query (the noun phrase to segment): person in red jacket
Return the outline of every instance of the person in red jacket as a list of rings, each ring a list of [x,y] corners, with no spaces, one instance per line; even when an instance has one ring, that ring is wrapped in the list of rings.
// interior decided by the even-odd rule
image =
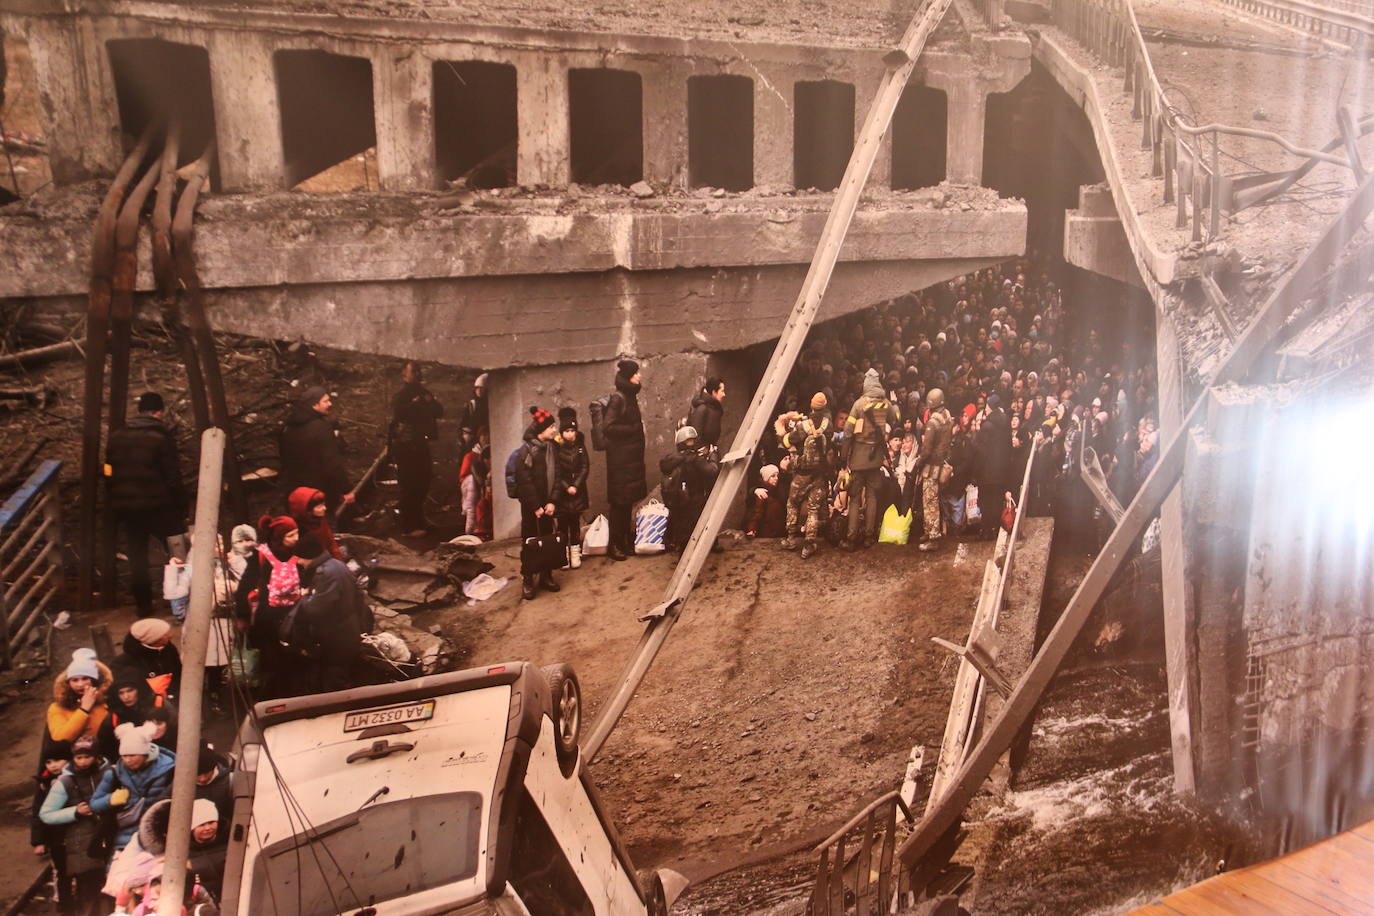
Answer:
[[[288,498],[288,509],[300,532],[300,544],[298,555],[308,560],[326,551],[335,559],[344,560],[343,554],[336,541],[327,517],[327,505],[325,492],[309,487],[298,487],[291,492]]]

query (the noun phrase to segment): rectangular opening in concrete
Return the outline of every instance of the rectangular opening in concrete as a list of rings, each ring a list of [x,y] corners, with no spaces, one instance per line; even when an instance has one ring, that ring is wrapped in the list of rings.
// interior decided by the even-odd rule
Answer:
[[[436,160],[441,178],[447,181],[462,179],[472,188],[492,188],[515,185],[517,153],[517,102],[516,71],[513,65],[481,61],[435,61],[433,68],[435,142]]]
[[[337,165],[350,163],[350,168],[366,169],[366,158],[354,159],[375,147],[376,139],[371,62],[365,58],[335,54],[319,50],[285,50],[276,52],[274,59],[287,183],[294,186]],[[308,186],[306,190],[348,190],[353,188]],[[354,177],[340,175],[343,184],[356,184]],[[362,184],[365,188],[372,184],[365,173]]]
[[[199,158],[216,134],[208,51],[203,47],[152,39],[117,39],[108,41],[106,46],[114,82],[122,131],[134,142],[150,124],[165,126],[180,123],[181,137],[179,146],[181,165]]]
[[[693,187],[709,186],[734,191],[747,190],[753,186],[753,79],[735,75],[691,76],[688,83],[689,182]]]
[[[895,110],[891,127],[892,143],[891,183],[894,190],[910,190],[938,185],[946,176],[947,124],[947,96],[944,91],[914,84],[908,84]]]
[[[601,68],[597,69],[571,69],[568,74],[570,133],[570,171],[572,180],[577,183],[630,185],[643,178],[643,143],[642,88],[640,74],[630,71]]]
[[[794,86],[794,185],[798,188],[835,189],[841,181],[853,148],[854,132],[855,92],[853,84],[830,80],[817,81],[799,81]]]

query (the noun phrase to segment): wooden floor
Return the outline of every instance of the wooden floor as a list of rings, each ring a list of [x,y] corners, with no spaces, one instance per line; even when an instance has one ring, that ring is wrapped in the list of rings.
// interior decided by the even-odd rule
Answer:
[[[1133,912],[1130,916],[1176,916],[1180,914],[1301,914],[1363,914],[1374,916],[1374,820],[1366,824],[1277,859],[1227,873],[1189,887]]]

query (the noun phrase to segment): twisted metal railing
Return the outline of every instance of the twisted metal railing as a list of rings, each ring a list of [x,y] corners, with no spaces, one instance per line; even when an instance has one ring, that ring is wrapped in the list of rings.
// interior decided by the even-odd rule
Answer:
[[[1202,241],[1204,221],[1208,239],[1222,235],[1221,212],[1236,212],[1283,192],[1320,162],[1351,169],[1357,182],[1365,174],[1353,141],[1374,127],[1374,117],[1354,124],[1346,114],[1339,119],[1341,135],[1321,150],[1303,148],[1274,132],[1222,124],[1190,125],[1170,103],[1154,69],[1130,0],[1051,0],[1051,13],[1056,25],[1106,63],[1124,70],[1123,92],[1132,96],[1132,118],[1141,122],[1141,148],[1151,151],[1151,175],[1162,182],[1163,202],[1177,204],[1176,228],[1187,228],[1191,217],[1192,241]],[[1264,140],[1305,161],[1293,171],[1226,175],[1221,168],[1221,139],[1223,135]],[[1332,152],[1344,146],[1345,157]]]
[[[1302,29],[1318,37],[1330,38],[1354,48],[1365,48],[1374,36],[1374,23],[1367,4],[1348,4],[1337,2],[1318,4],[1294,0],[1222,0],[1230,5],[1247,13],[1264,17],[1283,24]]]
[[[899,812],[907,823],[914,821],[911,812],[898,791],[892,791],[871,802],[814,849],[818,858],[817,873],[807,910],[809,916],[840,916],[847,913],[856,913],[860,916],[889,912],[895,894],[906,891],[904,875],[894,872],[894,855]]]

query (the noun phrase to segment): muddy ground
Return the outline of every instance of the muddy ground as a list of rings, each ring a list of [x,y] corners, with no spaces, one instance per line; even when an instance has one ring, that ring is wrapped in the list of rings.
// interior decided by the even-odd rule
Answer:
[[[615,813],[638,864],[699,871],[710,863],[827,830],[868,797],[898,787],[913,744],[939,744],[956,667],[929,637],[964,638],[990,544],[972,544],[933,557],[884,544],[858,556],[828,551],[804,563],[769,540],[753,542],[725,539],[730,548],[708,561],[685,614],[592,771]],[[521,603],[514,584],[486,606],[437,614],[447,631],[473,646],[469,662],[480,665],[510,658],[571,662],[580,675],[593,718],[631,654],[643,627],[634,618],[659,600],[674,558],[663,556],[616,563],[599,558],[564,576],[562,593]],[[516,564],[512,547],[494,561],[512,573]]]

